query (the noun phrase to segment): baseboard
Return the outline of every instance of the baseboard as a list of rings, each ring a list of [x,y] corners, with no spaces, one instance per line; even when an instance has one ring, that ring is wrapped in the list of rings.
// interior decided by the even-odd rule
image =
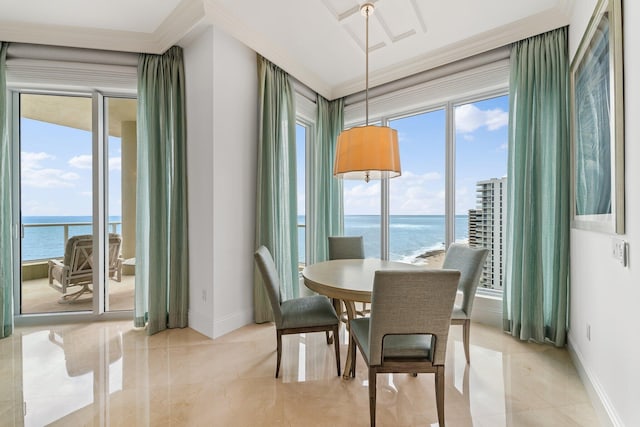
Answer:
[[[625,427],[617,414],[607,395],[594,374],[582,363],[583,357],[579,350],[573,346],[569,335],[568,339],[567,348],[580,378],[588,393],[594,408],[602,425],[606,427]]]
[[[254,322],[254,315],[253,310],[244,310],[218,319],[214,319],[213,326],[213,333],[212,337],[215,338],[219,337]]]
[[[472,314],[472,321],[475,322],[484,324],[501,329],[502,327],[502,299],[496,297],[478,294],[476,294],[473,305]],[[456,302],[461,303],[461,292],[459,296],[460,300]]]
[[[199,313],[189,310],[188,319],[188,323],[190,328],[208,337],[213,339],[214,335],[214,322],[212,317]]]

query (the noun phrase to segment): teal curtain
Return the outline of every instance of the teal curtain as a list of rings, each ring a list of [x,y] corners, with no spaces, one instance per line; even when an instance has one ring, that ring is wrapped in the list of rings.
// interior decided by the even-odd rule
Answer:
[[[0,339],[9,336],[13,333],[13,244],[12,221],[12,177],[11,142],[9,136],[9,113],[7,108],[6,89],[6,55],[8,44],[0,41],[0,332]]]
[[[290,77],[282,70],[262,57],[258,55],[259,100],[259,109],[256,217],[256,248],[262,245],[266,246],[272,253],[280,279],[280,290],[282,301],[299,296],[298,280],[297,209],[295,146],[295,116],[294,93]],[[257,268],[254,272],[254,312],[256,324],[274,320],[266,291]]]
[[[140,54],[138,65],[138,121],[137,128],[138,148],[137,181],[136,275],[135,294],[135,326],[146,326],[149,336],[167,328],[186,327],[188,318],[188,290],[189,286],[188,267],[186,137],[185,94],[184,67],[181,47],[173,47],[161,55]]]
[[[504,329],[520,339],[551,343],[562,347],[566,341],[569,270],[569,235],[570,207],[569,202],[570,166],[567,27],[517,42],[512,48],[510,79],[510,114],[508,148],[508,181],[506,239],[507,248],[504,305]]]
[[[308,196],[309,202],[309,210],[306,237],[309,241],[308,263],[315,263],[328,260],[328,236],[343,235],[343,218],[342,181],[333,177],[333,169],[338,135],[343,130],[344,124],[343,112],[345,107],[343,99],[329,101],[317,94],[316,134],[312,149],[311,161],[309,166],[310,188]]]

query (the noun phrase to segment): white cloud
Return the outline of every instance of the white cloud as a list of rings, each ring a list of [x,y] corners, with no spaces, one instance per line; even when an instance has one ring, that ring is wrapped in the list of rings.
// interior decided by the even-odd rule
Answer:
[[[55,156],[44,152],[40,152],[36,153],[32,152],[21,152],[21,170],[39,168],[41,167],[40,162],[46,160],[51,160],[55,159]]]
[[[55,156],[42,152],[35,153],[31,152],[21,152],[21,169],[22,185],[29,187],[40,188],[74,187],[74,181],[79,180],[79,175],[75,173],[66,171],[60,169],[43,167],[42,162],[55,159]]]
[[[90,155],[81,155],[73,157],[68,161],[69,165],[76,168],[81,169],[91,169],[92,167],[92,156]]]
[[[403,171],[401,176],[390,180],[390,203],[391,213],[395,215],[402,214],[444,214],[444,178],[439,172],[429,172],[422,174],[416,174],[410,171]],[[346,215],[361,214],[380,214],[380,181],[362,182],[355,184],[346,184],[350,181],[345,181],[344,211]]]
[[[355,214],[379,214],[380,210],[380,181],[370,181],[368,184],[363,181],[357,182],[346,180],[344,182],[344,211],[346,215]]]
[[[500,109],[482,110],[472,104],[466,104],[456,108],[455,114],[456,130],[463,133],[470,133],[480,128],[485,127],[491,131],[500,129],[508,124],[508,113]]]
[[[93,159],[91,155],[80,155],[72,158],[68,161],[68,164],[73,167],[80,169],[92,169],[93,165]],[[110,157],[108,161],[109,163],[109,170],[121,170],[121,157]]]
[[[112,157],[110,158],[109,159],[109,170],[121,170],[121,157]]]
[[[437,172],[429,172],[422,174],[416,174],[409,171],[404,171],[401,177],[395,178],[390,181],[390,209],[393,214],[442,214],[444,211],[444,190],[443,192],[444,181],[442,175]]]
[[[72,187],[76,184],[73,183],[80,178],[78,174],[57,169],[22,169],[22,184],[26,186],[38,188],[49,188]]]

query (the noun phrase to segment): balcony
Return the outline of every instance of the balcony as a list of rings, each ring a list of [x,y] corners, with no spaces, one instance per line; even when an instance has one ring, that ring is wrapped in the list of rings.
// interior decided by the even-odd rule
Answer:
[[[65,223],[39,223],[23,224],[24,229],[23,256],[37,259],[23,259],[22,266],[21,313],[26,314],[89,311],[93,310],[92,294],[85,294],[73,303],[59,304],[61,294],[49,286],[48,279],[48,259],[62,259],[64,255],[64,246],[70,236],[81,234],[89,234],[91,230],[91,222],[67,222]],[[128,259],[123,266],[122,281],[108,280],[107,287],[107,296],[109,303],[109,311],[129,310],[133,309],[135,277],[135,263],[133,259]],[[108,227],[109,232],[116,233],[120,232],[121,221],[110,221]],[[37,245],[36,251],[28,250]]]

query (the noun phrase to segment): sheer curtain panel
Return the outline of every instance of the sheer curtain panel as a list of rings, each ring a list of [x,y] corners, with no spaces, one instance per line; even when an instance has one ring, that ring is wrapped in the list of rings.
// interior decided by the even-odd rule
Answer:
[[[6,53],[8,45],[6,42],[0,42],[0,198],[1,202],[0,207],[0,339],[12,335],[13,327],[13,245],[12,220],[12,174],[11,143],[8,130],[9,112],[7,108],[6,73]]]
[[[135,310],[135,326],[147,326],[148,335],[170,328],[186,327],[188,318],[188,290],[189,286],[188,265],[186,141],[185,90],[182,48],[174,46],[162,55],[140,54],[138,66],[138,151],[136,255]]]
[[[317,94],[316,136],[312,149],[312,156],[309,173],[310,179],[309,210],[309,222],[306,237],[310,240],[308,262],[313,263],[324,261],[328,259],[328,236],[343,235],[343,222],[342,181],[333,177],[333,169],[338,135],[343,130],[344,122],[343,116],[344,106],[343,99],[329,101]]]
[[[508,152],[508,166],[506,287],[503,298],[504,329],[522,340],[546,341],[562,347],[565,343],[567,323],[567,298],[569,277],[570,173],[570,157],[568,91],[569,73],[567,43],[567,27],[517,42],[512,48],[510,82],[510,111]]]
[[[261,56],[258,56],[259,100],[259,125],[256,215],[256,248],[265,245],[273,256],[280,279],[280,293],[282,301],[299,296],[298,280],[297,209],[296,191],[295,136],[295,113],[293,85],[288,74]],[[273,315],[261,276],[256,268],[254,272],[254,313],[256,323],[272,321]]]

